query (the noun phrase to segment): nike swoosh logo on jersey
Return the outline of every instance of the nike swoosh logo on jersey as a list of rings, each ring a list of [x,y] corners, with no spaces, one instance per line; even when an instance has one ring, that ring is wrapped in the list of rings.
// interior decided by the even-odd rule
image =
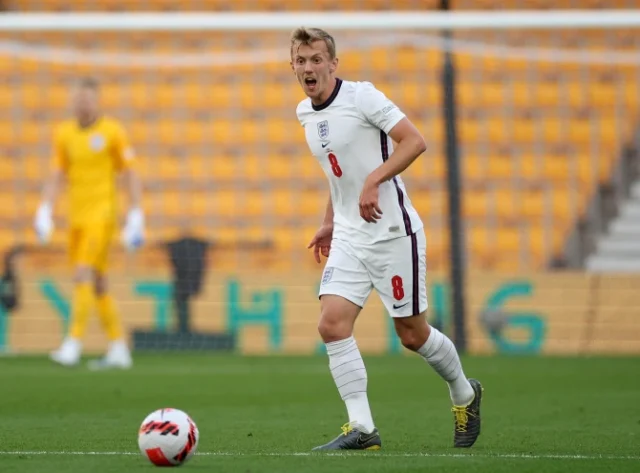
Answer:
[[[409,302],[407,302],[407,303],[399,305],[394,304],[393,307],[395,309],[399,309],[407,305],[408,305]]]
[[[327,146],[331,143],[329,142],[325,142],[327,143],[322,143],[322,148],[326,148],[326,146]]]

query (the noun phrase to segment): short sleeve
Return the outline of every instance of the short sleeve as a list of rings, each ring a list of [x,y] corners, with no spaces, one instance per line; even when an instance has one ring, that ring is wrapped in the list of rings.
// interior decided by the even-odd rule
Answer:
[[[59,170],[66,171],[68,168],[68,160],[65,147],[64,130],[59,126],[54,132],[52,147],[52,168],[55,170]]]
[[[355,100],[356,105],[367,121],[381,130],[388,134],[395,125],[405,117],[404,113],[390,100],[383,93],[377,89],[370,82],[360,82],[357,87]]]
[[[135,153],[126,132],[122,126],[116,125],[114,133],[114,140],[113,149],[116,169],[121,170],[130,168],[133,164],[135,159]]]
[[[304,115],[305,117],[304,108],[304,101],[301,101],[296,108],[296,115],[299,122],[300,126],[304,128],[305,126],[305,120]]]

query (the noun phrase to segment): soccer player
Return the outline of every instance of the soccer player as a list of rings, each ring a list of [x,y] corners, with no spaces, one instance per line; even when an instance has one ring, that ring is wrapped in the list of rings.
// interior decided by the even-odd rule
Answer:
[[[41,243],[47,243],[54,228],[52,212],[56,198],[62,185],[66,181],[69,193],[69,251],[75,270],[70,332],[59,348],[51,354],[50,359],[66,367],[78,364],[81,354],[81,340],[85,334],[89,314],[95,306],[109,341],[109,348],[104,358],[90,361],[90,368],[129,368],[133,362],[125,340],[120,317],[114,301],[108,292],[106,272],[108,267],[109,250],[117,227],[117,205],[116,176],[122,173],[128,189],[130,207],[122,237],[124,244],[131,250],[143,243],[144,217],[140,207],[141,195],[140,181],[133,169],[134,153],[124,130],[119,122],[101,113],[99,105],[99,85],[93,78],[86,78],[79,81],[73,93],[72,106],[75,117],[60,124],[55,131],[53,147],[53,172],[44,187],[42,200],[35,217],[34,226]]]
[[[372,417],[367,395],[367,373],[353,333],[354,324],[372,289],[376,289],[394,322],[396,332],[405,347],[418,353],[448,384],[454,417],[454,447],[471,447],[480,433],[480,405],[483,388],[479,382],[465,377],[456,348],[448,337],[426,322],[426,243],[422,220],[413,207],[400,175],[426,148],[423,137],[400,109],[369,82],[351,82],[335,77],[338,66],[335,42],[330,34],[322,29],[301,27],[292,32],[290,45],[291,66],[307,98],[297,106],[297,115],[312,153],[319,162],[329,181],[330,195],[323,222],[308,247],[314,249],[316,262],[321,263],[320,254],[328,258],[322,277],[319,293],[321,309],[319,332],[326,346],[331,373],[348,412],[349,422],[342,427],[343,433],[327,444],[319,446],[313,450],[362,449],[378,450],[381,446],[381,439]],[[395,151],[391,140],[397,143]]]

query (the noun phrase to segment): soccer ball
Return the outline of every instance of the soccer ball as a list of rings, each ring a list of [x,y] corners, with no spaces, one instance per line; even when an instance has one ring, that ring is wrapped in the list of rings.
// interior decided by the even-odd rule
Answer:
[[[196,451],[199,440],[199,431],[192,419],[182,410],[167,408],[154,411],[144,419],[139,429],[138,444],[142,453],[156,466],[178,466],[190,459]]]

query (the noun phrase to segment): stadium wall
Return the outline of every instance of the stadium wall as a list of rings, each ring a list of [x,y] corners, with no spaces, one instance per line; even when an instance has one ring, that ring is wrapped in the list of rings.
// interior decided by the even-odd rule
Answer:
[[[467,279],[468,332],[469,350],[475,354],[552,354],[557,355],[600,354],[640,354],[640,276],[619,276],[578,273],[532,273],[513,276],[473,273]],[[319,280],[319,274],[303,272],[286,275],[218,273],[208,277],[202,292],[193,304],[192,326],[195,331],[235,333],[238,352],[249,354],[311,354],[323,351],[316,332],[318,305],[316,297]],[[60,342],[69,316],[70,276],[65,273],[43,274],[29,273],[22,276],[21,307],[11,314],[0,313],[0,352],[39,353],[54,349]],[[113,292],[123,312],[129,333],[139,329],[167,332],[174,329],[170,278],[151,273],[113,274]],[[393,331],[391,323],[377,295],[372,295],[359,320],[356,333],[362,350],[369,353],[399,353],[404,351]],[[445,276],[433,274],[429,277],[430,320],[451,334],[449,292]],[[105,349],[106,341],[94,316],[85,343],[87,353]]]

